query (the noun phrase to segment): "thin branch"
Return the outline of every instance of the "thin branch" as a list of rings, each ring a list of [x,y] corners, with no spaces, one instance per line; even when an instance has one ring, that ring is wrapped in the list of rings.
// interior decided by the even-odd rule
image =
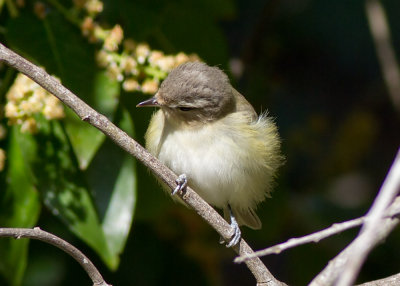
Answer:
[[[332,260],[318,276],[316,276],[310,284],[312,286],[327,285],[331,285],[335,282],[344,283],[340,285],[350,285],[354,280],[361,266],[369,252],[384,239],[385,239],[399,222],[398,218],[384,218],[384,212],[388,205],[400,189],[400,149],[395,160],[374,203],[366,217],[366,221],[358,237],[350,244],[337,256]],[[389,208],[389,212],[393,211],[392,206],[397,206],[399,199],[398,197],[393,205]],[[338,278],[346,280],[337,281]],[[348,274],[344,275],[347,271],[351,271]]]
[[[366,221],[362,228],[360,233],[354,242],[354,249],[353,254],[343,266],[343,271],[339,278],[337,285],[340,286],[345,286],[353,284],[366,258],[373,247],[372,246],[375,239],[375,234],[378,228],[380,227],[384,220],[384,215],[385,211],[393,201],[400,191],[400,149],[399,149],[394,162],[384,182],[378,195],[368,213],[366,217]]]
[[[371,281],[361,284],[357,285],[360,286],[396,286],[400,285],[400,273],[393,275],[388,277],[377,280]]]
[[[253,254],[246,256],[240,256],[235,258],[234,262],[241,263],[251,258],[264,256],[272,254],[278,254],[286,250],[302,245],[310,243],[317,243],[322,240],[329,237],[340,233],[346,230],[351,229],[357,227],[361,225],[365,222],[366,218],[365,216],[355,219],[339,223],[334,223],[330,227],[308,235],[301,237],[296,238],[292,238],[282,243],[254,252]],[[391,206],[389,210],[385,215],[385,218],[391,218],[400,214],[400,196]]]
[[[395,108],[400,112],[400,73],[399,66],[396,60],[396,56],[393,47],[386,15],[381,3],[377,0],[366,0],[366,12],[372,37],[375,45],[376,51],[382,71],[384,80],[390,97]]]
[[[349,229],[354,228],[361,225],[364,221],[364,217],[360,217],[352,220],[334,224],[330,227],[322,230],[302,237],[292,238],[284,242],[255,252],[250,255],[246,256],[240,256],[235,258],[234,262],[241,263],[251,258],[264,256],[272,254],[278,254],[288,249],[313,242],[316,243],[326,238],[342,232]]]
[[[82,267],[86,272],[92,281],[94,286],[112,286],[105,282],[102,276],[91,261],[80,251],[72,245],[60,238],[52,234],[42,230],[38,226],[33,229],[21,228],[0,228],[0,237],[12,237],[16,239],[27,238],[39,240],[57,247],[65,252],[75,259]]]
[[[119,146],[131,155],[135,157],[147,167],[167,185],[173,190],[176,186],[175,180],[178,178],[174,173],[124,132],[117,127],[104,116],[98,113],[75,95],[42,69],[36,66],[7,48],[0,43],[0,60],[13,67],[30,78],[59,99],[76,113],[82,120],[87,122],[97,128],[111,139]],[[180,197],[187,205],[191,207],[227,241],[232,237],[232,230],[230,226],[218,213],[190,188],[188,186],[185,191],[177,193]],[[273,276],[259,258],[255,258],[246,262],[246,264],[260,285],[285,285]],[[239,255],[243,255],[253,253],[253,251],[245,241],[241,239],[240,243],[233,248]]]

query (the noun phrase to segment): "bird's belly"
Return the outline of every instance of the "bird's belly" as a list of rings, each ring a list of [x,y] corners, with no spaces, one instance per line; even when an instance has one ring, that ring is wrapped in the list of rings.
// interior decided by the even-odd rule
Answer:
[[[158,158],[178,175],[183,173],[187,175],[189,184],[204,200],[213,205],[221,208],[236,201],[241,201],[241,205],[250,207],[253,203],[255,197],[251,195],[246,187],[248,183],[249,178],[244,169],[242,158],[238,153],[244,153],[242,147],[246,150],[245,146],[238,146],[228,137],[220,136],[216,139],[208,134],[185,132],[175,132],[165,137],[161,144]],[[261,200],[265,197],[263,194]]]

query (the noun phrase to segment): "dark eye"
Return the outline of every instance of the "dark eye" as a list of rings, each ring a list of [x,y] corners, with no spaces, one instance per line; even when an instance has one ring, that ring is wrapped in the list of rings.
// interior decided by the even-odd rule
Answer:
[[[184,111],[189,111],[193,109],[194,108],[188,107],[178,107],[179,110]]]

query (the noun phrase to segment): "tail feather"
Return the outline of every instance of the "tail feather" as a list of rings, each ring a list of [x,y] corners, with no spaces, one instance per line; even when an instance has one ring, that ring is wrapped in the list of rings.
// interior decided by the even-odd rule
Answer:
[[[261,229],[262,225],[262,224],[259,218],[253,209],[237,209],[233,208],[232,210],[235,217],[239,225],[244,225],[250,228],[257,230],[257,229]],[[229,211],[226,207],[224,210],[224,216],[227,221],[229,221]]]

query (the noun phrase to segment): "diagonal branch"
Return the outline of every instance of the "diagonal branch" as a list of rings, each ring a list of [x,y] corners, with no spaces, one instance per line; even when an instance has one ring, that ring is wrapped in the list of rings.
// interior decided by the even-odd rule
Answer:
[[[365,222],[366,218],[365,216],[355,219],[339,223],[335,223],[331,226],[327,228],[308,235],[302,237],[292,238],[284,242],[255,252],[247,256],[240,256],[235,258],[234,262],[241,263],[251,258],[264,256],[272,254],[278,254],[288,249],[313,242],[316,243],[324,239],[350,229],[357,227],[361,225]],[[385,218],[391,218],[400,214],[400,196],[393,203],[385,214]]]
[[[371,35],[374,42],[375,47],[380,66],[381,66],[382,73],[388,92],[390,98],[395,108],[400,112],[400,72],[399,65],[396,59],[396,56],[391,39],[389,26],[387,22],[387,17],[381,2],[377,0],[367,0],[365,3],[366,14],[370,28]]]
[[[361,267],[370,251],[372,250],[375,239],[375,234],[377,230],[382,224],[384,221],[384,213],[400,191],[400,150],[399,148],[396,158],[383,184],[379,193],[367,215],[365,224],[363,226],[359,235],[354,242],[354,249],[353,254],[345,264],[343,267],[343,272],[340,277],[337,286],[345,286],[353,284]]]
[[[387,277],[378,280],[370,281],[362,284],[356,285],[359,286],[393,286],[400,285],[400,273]]]
[[[174,173],[123,131],[118,128],[103,115],[100,114],[89,106],[42,69],[36,66],[7,48],[0,43],[0,60],[24,74],[40,85],[45,89],[54,95],[75,112],[82,120],[87,122],[101,131],[128,153],[135,157],[147,167],[168,186],[173,190],[176,186],[175,180],[178,178]],[[209,205],[189,187],[183,192],[179,192],[178,195],[184,202],[192,208],[227,241],[231,238],[232,234],[231,226]],[[259,258],[255,258],[245,262],[247,266],[257,280],[258,285],[285,285],[273,276]],[[245,255],[254,252],[242,238],[240,243],[233,248],[239,255]]]
[[[102,276],[91,261],[80,251],[72,245],[60,238],[52,234],[42,230],[38,226],[33,229],[23,228],[0,228],[0,237],[12,237],[16,239],[27,238],[39,240],[57,247],[65,252],[75,259],[82,267],[85,270],[92,281],[94,286],[112,286],[105,282]]]
[[[373,205],[368,213],[366,217],[366,221],[360,233],[354,241],[343,250],[340,254],[330,261],[328,266],[309,284],[313,286],[320,285],[331,285],[336,282],[340,285],[351,285],[354,281],[361,267],[369,252],[386,237],[399,223],[399,219],[395,218],[384,218],[384,212],[388,210],[391,212],[391,208],[394,204],[389,208],[388,207],[392,202],[400,190],[400,150],[399,150],[390,170]]]
[[[329,237],[342,232],[349,229],[354,228],[361,225],[364,221],[365,217],[360,217],[352,220],[334,224],[328,228],[322,230],[302,237],[291,238],[285,242],[263,249],[246,256],[240,256],[235,258],[234,262],[241,263],[255,257],[259,257],[268,255],[273,254],[278,254],[286,250],[302,245],[314,242],[317,243],[322,240]]]

